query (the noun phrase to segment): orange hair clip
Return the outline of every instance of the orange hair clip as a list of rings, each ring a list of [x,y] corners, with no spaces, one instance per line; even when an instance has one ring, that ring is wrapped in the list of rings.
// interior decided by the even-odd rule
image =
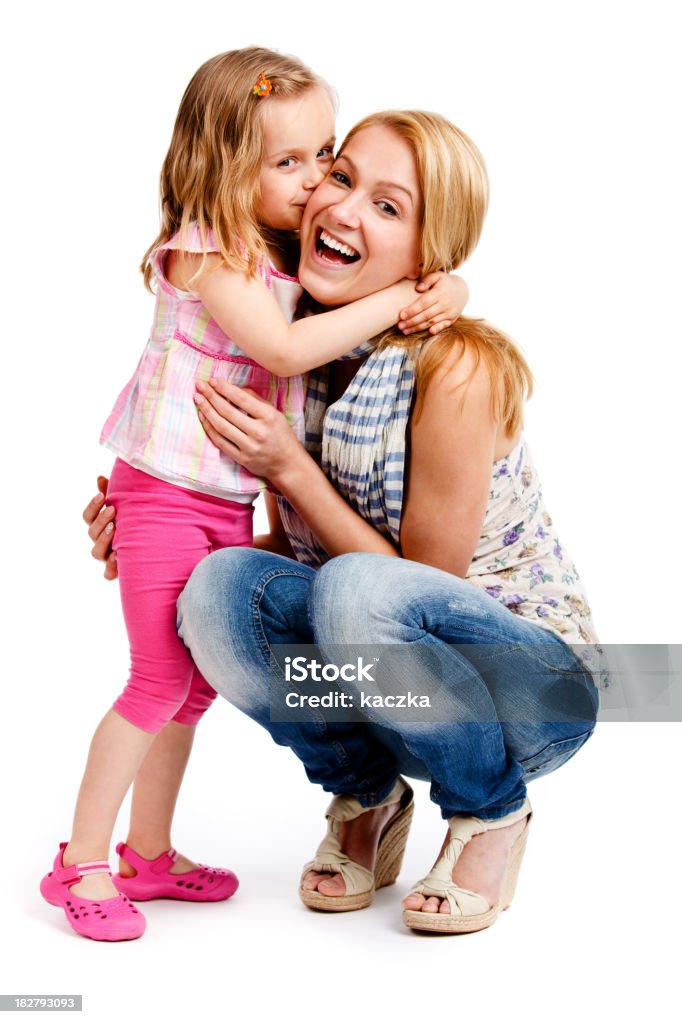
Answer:
[[[261,98],[269,95],[272,90],[272,85],[269,79],[266,78],[262,71],[255,85],[252,90],[252,94]]]

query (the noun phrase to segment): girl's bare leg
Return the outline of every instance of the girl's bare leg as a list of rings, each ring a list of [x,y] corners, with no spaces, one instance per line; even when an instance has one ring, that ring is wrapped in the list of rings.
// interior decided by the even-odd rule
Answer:
[[[154,859],[171,847],[171,827],[178,795],[192,747],[196,727],[170,721],[155,738],[135,778],[133,793],[130,825],[126,843],[141,856],[146,859]],[[170,873],[180,873],[193,869],[198,865],[179,855]],[[121,875],[130,876],[136,873],[122,858],[119,862]]]
[[[67,866],[75,863],[108,860],[113,828],[122,802],[145,757],[155,738],[154,734],[146,732],[129,722],[111,708],[101,721],[93,737],[83,778],[77,800],[71,839],[63,854],[63,863]],[[87,876],[70,890],[76,895],[91,899],[105,899],[116,895],[116,890],[109,876],[103,872]]]

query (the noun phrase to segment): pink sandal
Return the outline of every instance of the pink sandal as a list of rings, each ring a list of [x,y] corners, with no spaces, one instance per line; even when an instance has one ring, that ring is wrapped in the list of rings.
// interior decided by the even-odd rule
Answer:
[[[238,888],[239,882],[235,874],[229,870],[213,868],[204,865],[185,873],[173,874],[169,871],[178,856],[173,847],[153,860],[146,860],[124,843],[119,843],[115,851],[137,872],[133,877],[127,877],[117,873],[112,879],[119,890],[131,899],[142,901],[161,898],[198,902],[215,902],[229,899]]]
[[[111,898],[95,901],[77,896],[71,892],[69,887],[78,883],[85,875],[106,872],[111,875],[109,863],[102,861],[63,866],[63,852],[68,843],[61,843],[53,868],[41,881],[40,890],[45,900],[52,905],[62,907],[73,930],[84,937],[102,941],[118,941],[136,939],[144,933],[146,925],[145,917],[123,893]]]

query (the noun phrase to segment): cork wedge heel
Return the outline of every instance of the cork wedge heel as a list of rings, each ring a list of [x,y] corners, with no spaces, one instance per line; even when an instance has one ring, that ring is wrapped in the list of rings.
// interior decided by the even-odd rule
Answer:
[[[526,846],[532,812],[527,798],[521,808],[502,818],[491,821],[459,815],[449,819],[450,839],[431,872],[414,887],[408,895],[419,894],[447,899],[451,910],[450,914],[403,910],[403,921],[413,930],[453,934],[473,932],[490,927],[511,904],[515,891],[521,863]],[[452,880],[452,871],[467,842],[476,835],[511,825],[523,819],[527,818],[525,827],[511,847],[498,901],[492,906],[479,894],[459,887]]]
[[[363,909],[370,905],[377,889],[394,884],[400,872],[414,809],[413,789],[400,777],[392,791],[377,807],[399,802],[399,808],[383,829],[379,841],[374,872],[351,860],[342,850],[338,839],[339,823],[357,818],[370,809],[362,806],[356,798],[348,796],[335,796],[327,811],[327,834],[318,848],[315,859],[303,867],[299,892],[302,902],[311,909],[330,912],[347,912]],[[346,886],[346,893],[342,896],[327,896],[315,890],[303,889],[303,880],[309,871],[341,874]]]

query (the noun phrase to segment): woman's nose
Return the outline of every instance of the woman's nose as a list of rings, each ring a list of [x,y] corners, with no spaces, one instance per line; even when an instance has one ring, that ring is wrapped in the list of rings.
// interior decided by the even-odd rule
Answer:
[[[360,228],[360,219],[358,205],[351,194],[343,199],[331,206],[328,211],[332,218],[337,224],[354,229]]]

